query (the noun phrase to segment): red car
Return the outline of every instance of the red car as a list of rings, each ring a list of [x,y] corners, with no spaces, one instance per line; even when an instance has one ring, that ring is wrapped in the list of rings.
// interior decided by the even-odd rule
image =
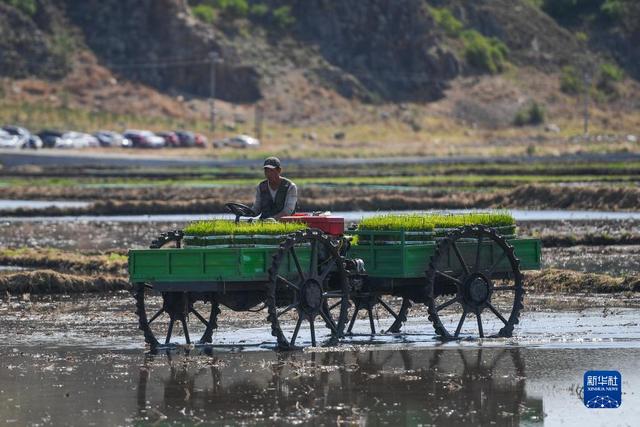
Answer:
[[[195,134],[195,146],[201,148],[205,148],[207,144],[207,139],[204,135],[200,134]]]
[[[156,135],[163,138],[167,147],[178,147],[180,146],[180,142],[177,134],[169,131],[170,132],[160,132],[156,133]]]

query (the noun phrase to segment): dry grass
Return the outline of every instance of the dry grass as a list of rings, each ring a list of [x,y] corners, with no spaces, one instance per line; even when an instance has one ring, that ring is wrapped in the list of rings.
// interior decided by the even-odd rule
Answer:
[[[202,150],[159,150],[153,155],[166,156],[257,158],[275,154],[284,157],[341,157],[495,155],[558,154],[584,152],[640,151],[640,143],[627,142],[625,136],[636,132],[640,125],[640,112],[634,106],[639,90],[638,83],[628,80],[619,85],[620,98],[612,102],[593,101],[590,131],[593,135],[618,135],[611,140],[573,138],[583,133],[581,98],[565,96],[559,90],[559,77],[524,68],[513,68],[503,75],[456,79],[443,100],[429,104],[368,105],[345,99],[308,81],[298,72],[292,72],[267,90],[261,104],[264,108],[263,145],[259,150],[210,149]],[[254,134],[254,106],[217,102],[219,125],[215,133],[209,131],[207,99],[190,100],[160,94],[148,87],[124,81],[120,82],[88,53],[82,53],[72,74],[57,85],[37,80],[3,81],[1,85],[5,96],[0,99],[0,122],[23,124],[35,130],[46,127],[92,131],[104,128],[122,131],[126,128],[145,128],[155,131],[184,128],[203,133],[212,140],[242,133]],[[547,132],[543,127],[511,127],[515,111],[533,100],[547,108],[549,122],[559,125],[560,133]],[[136,155],[138,150],[108,150]],[[345,134],[343,139],[335,139],[337,133]]]
[[[107,276],[89,276],[65,274],[50,270],[39,270],[38,271],[10,274],[11,275],[0,276],[0,293],[17,295],[22,294],[60,294],[83,293],[110,292],[126,290],[130,290],[131,286],[127,279],[123,277]]]
[[[527,290],[536,293],[542,293],[551,292],[563,294],[590,293],[608,293],[631,292],[640,292],[640,276],[632,276],[621,278],[609,276],[604,274],[584,273],[566,270],[547,269],[539,272],[527,272],[525,280],[525,286]]]
[[[53,269],[57,271],[88,275],[99,274],[125,274],[127,267],[127,256],[114,253],[102,255],[90,255],[47,248],[42,249],[22,248],[12,249],[0,248],[0,264],[45,269]]]

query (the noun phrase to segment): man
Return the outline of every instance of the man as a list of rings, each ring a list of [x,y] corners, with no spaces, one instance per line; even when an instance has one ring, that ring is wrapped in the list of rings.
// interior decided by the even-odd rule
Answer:
[[[256,214],[260,214],[260,219],[274,218],[276,220],[284,216],[290,215],[295,212],[297,201],[297,186],[291,181],[281,176],[282,170],[280,160],[275,157],[266,158],[263,166],[266,179],[257,186],[255,201],[253,205],[253,209]]]

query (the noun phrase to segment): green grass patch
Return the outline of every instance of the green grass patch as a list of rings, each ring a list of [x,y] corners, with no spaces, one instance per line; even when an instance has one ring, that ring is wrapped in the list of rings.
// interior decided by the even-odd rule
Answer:
[[[217,12],[211,5],[203,4],[199,4],[191,8],[192,12],[197,19],[208,24],[212,24],[216,20],[217,16]]]
[[[464,46],[464,54],[467,61],[470,65],[478,69],[494,74],[500,73],[505,69],[509,52],[507,46],[497,38],[487,37],[475,30],[467,30],[462,33],[462,37]]]
[[[229,220],[206,220],[191,223],[184,228],[185,235],[196,236],[225,236],[248,235],[284,235],[299,231],[308,228],[307,224],[295,222],[288,223],[255,221],[257,222],[241,222],[237,224]]]
[[[429,7],[428,9],[433,18],[437,25],[441,27],[450,37],[459,37],[464,28],[464,24],[454,16],[450,10],[446,8],[441,8]]]

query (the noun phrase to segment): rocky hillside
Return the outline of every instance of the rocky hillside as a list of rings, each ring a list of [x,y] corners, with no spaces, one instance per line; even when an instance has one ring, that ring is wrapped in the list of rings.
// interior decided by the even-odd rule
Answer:
[[[510,68],[528,68],[543,73],[556,73],[569,65],[581,65],[588,52],[624,66],[631,76],[638,76],[638,30],[632,25],[615,25],[604,22],[584,28],[587,17],[567,22],[563,13],[545,8],[548,0],[353,0],[104,0],[0,0],[0,75],[11,78],[35,77],[45,79],[61,79],[72,72],[78,52],[89,51],[99,65],[121,79],[140,83],[172,96],[207,97],[211,90],[211,54],[216,53],[215,82],[216,98],[235,103],[251,103],[264,99],[336,98],[340,102],[429,102],[442,99],[453,81],[461,77],[497,75]],[[630,0],[599,0],[599,3],[619,2],[633,4]]]

